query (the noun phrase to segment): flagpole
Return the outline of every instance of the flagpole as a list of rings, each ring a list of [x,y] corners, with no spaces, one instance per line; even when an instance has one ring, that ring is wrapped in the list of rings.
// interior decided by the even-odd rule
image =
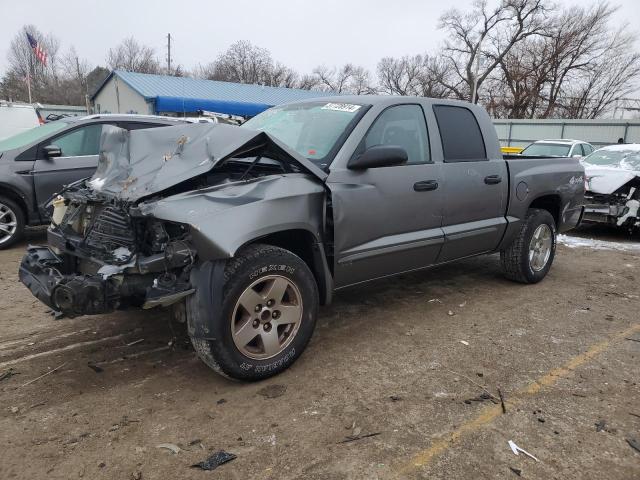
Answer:
[[[29,62],[27,77],[28,94],[29,104],[33,103],[32,102],[31,85],[31,77],[30,73],[31,67],[31,62]]]

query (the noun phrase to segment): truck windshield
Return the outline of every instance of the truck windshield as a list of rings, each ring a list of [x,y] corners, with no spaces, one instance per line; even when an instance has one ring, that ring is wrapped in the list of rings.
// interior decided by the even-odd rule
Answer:
[[[589,155],[582,160],[583,164],[598,166],[606,166],[624,169],[625,170],[636,170],[640,171],[640,150],[624,149],[617,149],[613,150],[605,149],[601,149]]]
[[[6,151],[23,147],[39,141],[66,127],[69,123],[58,121],[56,121],[32,128],[16,135],[2,140],[0,140],[0,152]]]
[[[522,155],[541,156],[557,156],[562,157],[568,155],[571,147],[571,145],[552,143],[534,143],[525,148],[521,153]]]
[[[269,133],[295,151],[321,167],[327,166],[331,161],[333,156],[355,124],[360,118],[366,109],[362,105],[347,103],[317,102],[289,105],[269,109],[246,122],[241,126]]]

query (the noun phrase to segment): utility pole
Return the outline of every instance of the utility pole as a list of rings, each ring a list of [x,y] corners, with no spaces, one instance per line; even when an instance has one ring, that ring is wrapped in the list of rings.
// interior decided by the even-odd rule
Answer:
[[[167,71],[168,75],[171,75],[171,35],[169,32],[167,35],[167,42],[168,40],[167,47]]]

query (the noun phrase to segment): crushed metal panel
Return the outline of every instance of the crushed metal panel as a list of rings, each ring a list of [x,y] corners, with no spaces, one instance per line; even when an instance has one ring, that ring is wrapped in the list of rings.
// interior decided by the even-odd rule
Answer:
[[[620,168],[608,167],[592,167],[585,164],[585,173],[588,184],[588,190],[594,193],[605,194],[610,194],[614,192],[636,177],[640,176],[640,172],[631,170],[625,170]]]
[[[88,184],[96,191],[130,201],[136,201],[142,198],[162,191],[182,182],[206,173],[222,161],[235,156],[260,155],[265,152],[287,160],[323,181],[327,175],[311,162],[293,151],[267,133],[230,125],[206,123],[170,126],[159,129],[145,129],[130,131],[107,125],[103,129],[98,167]]]

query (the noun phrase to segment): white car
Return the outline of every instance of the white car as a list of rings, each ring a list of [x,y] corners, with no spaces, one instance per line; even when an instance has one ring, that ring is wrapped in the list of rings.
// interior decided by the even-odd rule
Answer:
[[[632,229],[640,226],[639,210],[640,206],[640,144],[620,144],[602,148],[581,160],[585,170],[586,189],[585,198],[585,207],[583,221],[602,223],[626,227]]]
[[[35,107],[29,104],[15,103],[0,101],[0,140],[16,135],[30,129],[38,126],[42,123]]]
[[[527,156],[564,157],[584,157],[596,150],[591,144],[578,140],[562,139],[556,140],[540,140],[532,143],[522,150],[521,155]]]

